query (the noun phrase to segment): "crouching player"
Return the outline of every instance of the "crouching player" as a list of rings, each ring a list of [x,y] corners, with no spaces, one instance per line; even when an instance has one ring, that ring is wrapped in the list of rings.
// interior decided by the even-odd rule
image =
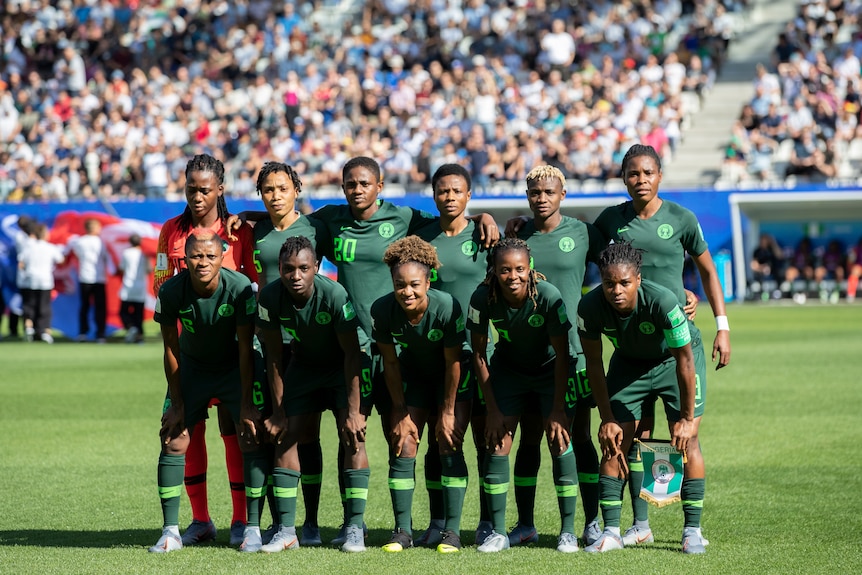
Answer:
[[[164,345],[164,366],[171,402],[163,414],[161,431],[162,447],[158,465],[158,486],[163,515],[163,531],[159,541],[148,551],[159,553],[174,551],[183,548],[178,526],[179,507],[184,475],[185,456],[195,424],[204,419],[210,400],[217,399],[226,406],[235,424],[256,409],[252,402],[254,361],[253,340],[255,301],[250,280],[242,274],[222,267],[224,252],[222,239],[210,230],[192,232],[185,244],[186,268],[161,286],[155,309],[155,320],[160,324]],[[253,442],[242,442],[245,468],[259,463],[260,453]],[[177,323],[183,326],[181,335]]]
[[[664,404],[671,436],[671,445],[684,454],[684,476],[681,493],[684,516],[682,551],[689,554],[704,553],[706,543],[701,534],[700,521],[704,495],[704,464],[698,440],[695,419],[703,414],[705,398],[705,380],[706,364],[699,331],[686,317],[673,293],[664,287],[641,278],[641,252],[626,242],[609,245],[598,258],[602,284],[583,297],[578,307],[578,329],[585,353],[587,373],[602,420],[598,435],[603,454],[600,470],[600,503],[605,529],[597,541],[586,548],[586,552],[603,552],[624,548],[620,533],[620,517],[626,473],[625,457],[629,450],[645,404],[661,397]],[[606,374],[602,358],[602,333],[613,343],[614,351]]]
[[[318,263],[312,243],[301,235],[285,240],[279,254],[279,278],[263,288],[259,296],[257,324],[261,331],[266,352],[266,364],[273,402],[273,415],[264,423],[275,445],[275,466],[273,470],[273,486],[281,527],[269,543],[260,547],[264,552],[278,552],[300,546],[295,531],[296,501],[300,472],[297,444],[305,429],[316,421],[323,410],[330,409],[334,412],[338,429],[345,447],[344,464],[347,516],[346,540],[340,549],[349,552],[365,551],[363,524],[370,473],[365,446],[366,419],[371,407],[361,407],[359,386],[361,357],[357,334],[358,324],[353,306],[341,285],[318,274]],[[282,328],[292,337],[292,356],[286,368],[282,367]],[[262,504],[262,492],[256,499]]]

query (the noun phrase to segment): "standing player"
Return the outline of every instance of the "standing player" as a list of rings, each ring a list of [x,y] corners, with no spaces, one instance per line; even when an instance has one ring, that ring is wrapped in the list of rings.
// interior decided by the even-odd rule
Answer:
[[[681,492],[685,521],[682,538],[682,551],[688,554],[704,553],[706,544],[701,534],[700,521],[704,496],[704,463],[698,440],[697,418],[703,414],[706,391],[706,364],[699,332],[680,308],[678,296],[662,286],[641,278],[641,252],[626,241],[611,245],[601,254],[599,262],[602,284],[584,296],[579,306],[578,328],[587,362],[587,371],[602,421],[598,432],[603,455],[601,464],[600,493],[604,530],[598,541],[586,548],[586,552],[604,552],[624,548],[620,533],[620,515],[625,478],[625,455],[629,452],[644,406],[660,397],[664,404],[671,436],[671,445],[684,454],[684,475]],[[614,349],[606,375],[602,355],[602,333],[612,342]]]
[[[317,273],[318,261],[311,242],[303,236],[292,236],[284,242],[279,255],[279,277],[261,290],[257,323],[262,332],[267,353],[267,369],[274,404],[273,415],[265,424],[276,445],[276,465],[273,472],[275,497],[281,527],[269,543],[263,546],[264,552],[277,552],[299,546],[295,529],[296,489],[300,478],[300,462],[297,445],[306,428],[319,423],[321,411],[329,408],[335,413],[338,429],[346,446],[344,465],[347,516],[346,539],[341,549],[350,552],[364,551],[363,519],[370,475],[365,445],[366,419],[369,411],[360,408],[360,353],[355,312],[343,286]],[[292,335],[293,352],[286,368],[282,356],[282,330]]]
[[[141,248],[141,236],[135,233],[129,237],[130,246],[122,252],[119,268],[123,275],[122,280],[122,286],[119,293],[120,301],[120,314],[123,325],[126,330],[125,342],[130,343],[143,343],[143,328],[144,306],[147,294],[146,284],[148,275],[152,268],[149,259],[143,252]]]
[[[570,326],[564,302],[558,290],[530,267],[530,248],[522,240],[505,238],[494,247],[486,280],[472,295],[467,321],[471,334],[474,364],[487,407],[485,438],[488,451],[484,476],[484,488],[494,528],[477,551],[496,552],[511,547],[506,533],[505,516],[509,477],[509,452],[524,404],[531,394],[537,394],[553,462],[553,474],[561,517],[561,531],[556,549],[561,552],[576,552],[579,546],[573,529],[577,494],[577,472],[575,456],[570,442],[564,405],[569,373],[568,334]],[[486,354],[489,324],[493,324],[499,336],[489,365]]]
[[[195,424],[204,418],[211,400],[217,398],[236,424],[243,418],[247,420],[251,409],[252,381],[254,372],[252,343],[255,299],[250,280],[241,274],[222,267],[224,257],[223,240],[209,229],[193,232],[184,245],[187,269],[163,284],[156,303],[155,320],[160,324],[164,343],[164,364],[170,403],[164,412],[161,431],[162,449],[158,466],[158,484],[164,522],[162,536],[149,551],[159,553],[174,551],[183,548],[178,525],[179,504],[185,466],[185,455],[190,443],[190,436],[197,432]],[[257,458],[252,445],[247,443],[246,465],[253,465]]]
[[[441,479],[445,519],[441,541],[437,548],[442,554],[461,550],[460,520],[467,483],[467,470],[462,448],[463,440],[469,420],[472,391],[467,380],[462,381],[461,354],[466,339],[463,313],[459,303],[448,293],[430,289],[431,271],[442,268],[433,247],[419,237],[407,237],[392,243],[384,254],[384,261],[391,270],[393,292],[378,299],[372,306],[373,335],[383,358],[384,377],[392,402],[392,452],[390,456],[389,485],[395,519],[395,529],[384,551],[397,552],[412,546],[412,498],[415,481],[415,459],[426,422],[436,421],[436,428],[429,433],[436,436],[442,471]]]
[[[79,302],[79,330],[78,341],[86,341],[89,330],[89,316],[91,303],[93,307],[96,327],[96,341],[104,344],[106,333],[106,315],[107,311],[105,283],[109,268],[112,264],[107,248],[100,236],[102,226],[98,219],[89,218],[84,223],[86,233],[70,241],[67,247],[67,254],[72,251],[78,260]]]
[[[255,267],[262,286],[279,279],[279,253],[286,239],[297,236],[308,237],[314,250],[319,222],[299,213],[296,209],[297,199],[302,190],[300,177],[291,166],[278,162],[267,162],[260,170],[257,180],[257,188],[267,212],[268,217],[256,223],[253,230],[254,244],[253,254]],[[301,481],[306,514],[301,535],[301,543],[305,546],[321,545],[318,520],[323,468],[323,457],[320,442],[320,415],[316,419],[309,413],[297,449],[302,472]],[[290,335],[282,329],[281,357],[285,368],[290,360]],[[265,542],[272,533],[268,533],[263,535]]]
[[[718,360],[716,370],[728,365],[731,352],[728,323],[721,284],[700,225],[692,212],[676,203],[661,199],[658,195],[662,174],[660,157],[651,146],[637,144],[631,147],[624,157],[622,164],[622,177],[631,200],[604,210],[595,221],[595,225],[607,240],[628,241],[643,252],[643,277],[668,288],[677,296],[678,302],[693,320],[697,299],[688,295],[682,284],[684,257],[687,252],[697,266],[708,301],[715,317],[717,330],[712,352],[712,361]],[[627,457],[630,470],[629,487],[634,515],[634,524],[625,532],[623,540],[626,545],[634,545],[654,541],[648,520],[648,503],[639,497],[644,473],[638,449],[635,445]],[[647,406],[637,437],[648,437],[653,427],[652,406]],[[698,429],[701,421],[699,416],[694,422]]]
[[[417,231],[416,235],[430,243],[436,250],[441,266],[431,272],[431,287],[449,293],[460,303],[462,311],[468,309],[471,295],[484,278],[487,270],[487,251],[483,245],[479,226],[466,216],[467,205],[471,197],[471,176],[462,165],[451,163],[442,165],[432,176],[431,184],[439,217]],[[429,435],[425,463],[425,475],[431,513],[431,525],[415,543],[426,546],[436,546],[441,542],[444,526],[441,478],[442,472],[434,433]],[[461,359],[462,378],[467,380],[474,391],[471,424],[476,449],[479,474],[483,474],[485,457],[484,436],[484,403],[477,385],[468,338]],[[492,529],[490,518],[480,482],[480,521],[476,531],[476,545],[481,544]]]
[[[185,267],[183,255],[186,240],[195,230],[209,230],[223,239],[224,249],[223,267],[243,273],[253,282],[258,281],[252,257],[252,230],[247,224],[235,231],[236,239],[230,239],[227,224],[229,215],[224,198],[224,167],[221,161],[207,154],[195,155],[187,164],[185,191],[187,205],[182,214],[167,221],[160,231],[154,277],[154,293],[158,293],[162,284]],[[209,515],[206,484],[207,456],[205,438],[205,418],[200,418],[192,435],[186,459],[185,484],[191,505],[193,520],[183,535],[183,545],[191,545],[215,539],[216,529]],[[242,543],[246,520],[246,506],[243,473],[243,461],[232,419],[226,408],[218,408],[219,426],[224,444],[233,508],[230,536],[231,545]]]
[[[576,310],[580,300],[588,261],[595,261],[604,244],[601,234],[591,225],[560,213],[560,205],[566,195],[564,175],[555,167],[543,165],[532,169],[526,178],[528,203],[534,217],[526,221],[517,235],[529,245],[532,256],[531,265],[559,290],[568,310]],[[591,438],[590,411],[593,406],[576,329],[572,327],[568,332],[570,369],[566,399],[566,411],[571,420],[572,443],[578,465],[578,477],[585,516],[583,538],[588,546],[599,537],[601,531],[598,525],[598,458]],[[514,468],[515,493],[519,516],[518,524],[509,534],[510,545],[516,545],[537,541],[538,537],[533,520],[536,480],[540,464],[541,417],[537,408],[521,414],[521,435]]]

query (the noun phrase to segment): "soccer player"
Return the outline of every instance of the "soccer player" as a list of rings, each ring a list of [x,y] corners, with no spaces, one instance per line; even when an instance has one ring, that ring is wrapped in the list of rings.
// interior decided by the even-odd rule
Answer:
[[[325,409],[332,409],[345,447],[344,472],[347,515],[346,537],[341,549],[348,552],[365,551],[363,522],[370,472],[365,446],[366,418],[370,411],[360,405],[360,352],[355,311],[345,289],[339,284],[317,273],[318,261],[312,243],[305,236],[292,236],[284,242],[279,255],[279,279],[267,284],[260,293],[257,323],[263,335],[274,408],[266,426],[276,445],[274,476],[274,491],[281,526],[270,542],[261,548],[266,552],[276,552],[300,546],[295,529],[296,492],[300,476],[300,461],[297,446],[307,426],[319,425],[320,413]],[[292,335],[293,352],[285,368],[282,357],[282,330]]]
[[[441,480],[445,514],[442,538],[437,548],[442,554],[461,550],[460,520],[467,483],[467,470],[462,448],[464,435],[469,422],[472,391],[467,380],[462,381],[461,356],[466,337],[463,313],[460,304],[450,294],[430,288],[431,271],[441,267],[434,248],[422,239],[411,236],[392,243],[384,253],[384,261],[390,268],[393,291],[377,300],[371,308],[373,334],[383,358],[383,374],[392,402],[392,451],[390,455],[389,485],[395,519],[395,528],[390,540],[382,549],[389,552],[398,552],[413,545],[411,509],[414,486],[415,459],[426,422],[432,421],[432,414],[436,415],[436,429],[429,432],[436,436],[442,470]]]
[[[224,197],[224,167],[221,161],[207,154],[200,154],[188,161],[185,172],[186,177],[185,192],[187,205],[182,214],[167,221],[160,231],[154,277],[154,293],[158,294],[161,285],[171,277],[185,268],[184,249],[186,240],[195,230],[209,230],[221,237],[224,245],[223,267],[243,273],[253,282],[258,281],[252,257],[252,230],[246,223],[234,231],[235,239],[230,238],[227,223],[229,215]],[[207,468],[207,456],[205,438],[205,418],[201,418],[191,436],[191,443],[186,456],[185,485],[191,504],[193,520],[183,535],[183,545],[191,545],[215,539],[217,531],[208,511],[206,474]],[[242,543],[246,520],[246,506],[242,456],[230,412],[218,407],[219,427],[225,447],[225,454],[233,507],[230,535],[231,545]]]
[[[164,345],[164,367],[169,390],[170,403],[164,411],[161,430],[162,448],[158,466],[158,483],[164,522],[161,538],[149,551],[159,553],[174,551],[183,547],[178,525],[179,504],[185,466],[185,455],[190,443],[190,436],[197,432],[196,423],[204,418],[211,400],[217,398],[230,415],[235,425],[242,419],[249,419],[254,364],[252,342],[256,303],[250,280],[242,274],[222,267],[224,256],[223,240],[211,230],[197,230],[184,243],[187,269],[162,284],[156,304],[155,321],[160,324]],[[253,446],[247,443],[246,465],[252,465],[256,459]]]
[[[253,229],[254,245],[253,256],[261,287],[279,279],[279,254],[286,239],[297,236],[309,238],[314,250],[319,222],[299,213],[296,209],[297,199],[302,190],[302,184],[298,174],[291,166],[280,162],[266,162],[257,176],[257,188],[267,212],[268,217],[256,223]],[[304,505],[306,514],[301,534],[301,545],[306,546],[321,545],[318,516],[323,470],[323,456],[320,441],[320,413],[316,418],[307,413],[306,423],[297,448],[302,473],[301,480]],[[282,329],[281,356],[284,368],[289,363],[291,355],[291,336]],[[266,543],[278,528],[277,523],[262,536]]]
[[[574,532],[574,519],[577,496],[577,468],[568,430],[564,404],[569,375],[568,332],[571,326],[566,314],[565,304],[559,291],[530,266],[531,254],[529,246],[522,240],[505,238],[494,247],[486,279],[472,295],[467,321],[471,334],[475,371],[485,398],[487,411],[485,442],[488,454],[484,476],[484,488],[493,522],[493,530],[477,549],[481,552],[497,552],[511,547],[506,533],[505,516],[509,477],[509,452],[525,401],[533,394],[537,395],[553,463],[553,474],[561,517],[561,530],[556,550],[573,553],[579,549]],[[489,323],[494,325],[499,337],[489,364],[486,353]]]
[[[604,244],[601,234],[591,225],[560,213],[560,206],[566,195],[564,174],[555,167],[540,164],[526,175],[528,204],[534,217],[526,221],[517,234],[530,248],[532,256],[531,265],[559,290],[568,310],[576,310],[580,300],[588,261],[595,261]],[[591,438],[590,411],[593,406],[576,328],[569,329],[569,352],[570,370],[566,400],[567,415],[572,419],[572,443],[578,465],[578,477],[585,516],[583,537],[587,545],[593,543],[601,533],[598,523],[598,457]],[[514,467],[514,486],[519,518],[517,525],[509,534],[510,546],[538,541],[533,519],[537,475],[540,465],[541,415],[534,403],[533,408],[522,413],[520,439]]]
[[[467,205],[471,197],[471,178],[469,172],[459,164],[450,163],[440,166],[432,176],[431,182],[434,199],[439,216],[416,232],[417,236],[429,242],[436,250],[441,266],[431,272],[431,288],[449,293],[460,303],[462,311],[468,309],[471,295],[484,278],[487,270],[487,250],[482,242],[480,227],[466,216]],[[445,526],[441,479],[442,472],[435,434],[429,434],[425,463],[425,476],[429,499],[431,522],[428,529],[413,543],[425,546],[438,546],[442,539],[442,532]],[[485,457],[484,438],[485,407],[472,366],[469,337],[461,358],[462,379],[466,378],[474,391],[472,406],[471,428],[476,448],[479,474],[483,474]],[[490,518],[480,482],[480,520],[476,530],[476,545],[481,544],[492,529]]]
[[[599,262],[602,284],[583,297],[578,310],[578,328],[587,362],[587,372],[601,417],[599,440],[603,454],[600,471],[600,498],[604,529],[600,538],[584,550],[588,552],[605,552],[623,548],[624,543],[620,533],[620,515],[626,470],[625,457],[629,452],[645,404],[661,398],[665,407],[671,438],[671,445],[684,454],[684,476],[681,489],[684,518],[682,549],[687,554],[705,553],[705,541],[701,535],[700,522],[704,496],[704,463],[698,440],[697,418],[703,414],[706,394],[706,364],[699,331],[681,309],[678,295],[666,288],[641,277],[641,252],[626,241],[608,246],[602,253]],[[602,333],[613,343],[614,351],[606,374],[603,362]]]
[[[595,221],[595,225],[608,241],[628,241],[643,252],[643,277],[670,289],[690,319],[694,318],[697,298],[687,293],[682,284],[684,257],[687,252],[697,266],[707,298],[716,320],[717,333],[713,345],[712,360],[717,361],[716,370],[729,364],[731,352],[728,323],[722,289],[715,266],[696,216],[689,210],[673,202],[661,199],[658,194],[662,178],[661,160],[651,146],[636,144],[629,149],[622,162],[622,176],[631,200],[604,210]],[[654,541],[648,520],[648,503],[639,496],[643,480],[643,465],[636,444],[628,455],[630,474],[628,480],[635,522],[624,534],[623,541],[627,546]],[[647,406],[637,436],[645,439],[653,427],[653,406]],[[694,423],[699,429],[699,417]]]

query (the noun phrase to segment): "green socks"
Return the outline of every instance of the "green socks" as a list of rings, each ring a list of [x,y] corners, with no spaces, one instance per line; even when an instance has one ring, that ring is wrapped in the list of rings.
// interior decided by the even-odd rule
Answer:
[[[443,506],[445,511],[445,529],[450,530],[457,534],[460,534],[460,523],[468,482],[468,473],[463,451],[459,451],[449,455],[439,456],[442,468],[442,478],[441,476]]]
[[[370,476],[370,469],[365,468],[363,469],[346,469],[343,474],[344,476],[344,496],[345,520],[346,524],[362,527],[363,523],[368,494],[368,488]]]
[[[600,475],[599,480],[599,494],[600,498],[599,503],[605,528],[614,527],[619,530],[622,504],[622,498],[624,486],[624,480],[605,475]]]
[[[578,485],[578,476],[576,460],[571,443],[566,451],[561,455],[553,458],[553,473],[561,519],[561,533],[574,533],[574,518],[576,510]]]
[[[638,443],[633,443],[627,456],[629,468],[628,489],[630,495],[634,521],[635,524],[645,525],[648,524],[648,502],[640,497],[642,487],[644,478],[644,468],[643,461],[640,454],[640,449]]]
[[[393,456],[390,457],[389,486],[395,521],[395,528],[403,530],[412,535],[412,502],[415,485],[415,458]]]
[[[298,487],[300,479],[300,472],[276,466],[273,470],[273,490],[280,519],[280,525],[288,527],[295,526],[296,520],[296,504]]]
[[[298,455],[302,472],[301,481],[303,498],[305,509],[305,523],[314,526],[318,526],[318,514],[320,501],[323,472],[323,458],[321,445],[319,440],[314,443],[298,444]]]
[[[598,518],[599,506],[599,461],[594,444],[590,441],[573,445],[574,449],[578,472],[578,479],[586,525]]]
[[[681,495],[684,517],[684,527],[692,527],[699,528],[701,519],[705,489],[705,479],[701,478],[697,479],[686,479],[683,480],[681,488]]]
[[[183,488],[183,484],[185,464],[185,455],[160,454],[158,462],[158,469],[157,473],[158,489],[163,515],[164,526],[176,526],[179,522],[179,514],[180,498]]]
[[[260,526],[261,509],[263,508],[265,495],[267,490],[267,480],[271,466],[271,460],[265,452],[257,451],[243,454],[244,479],[246,500],[247,526]]]
[[[494,531],[506,536],[506,506],[509,483],[509,457],[488,454],[486,458],[486,465],[483,486]]]
[[[513,472],[513,479],[516,503],[518,514],[518,520],[522,525],[535,526],[534,511],[536,492],[537,477],[541,462],[540,445],[528,445],[520,444],[516,454]]]

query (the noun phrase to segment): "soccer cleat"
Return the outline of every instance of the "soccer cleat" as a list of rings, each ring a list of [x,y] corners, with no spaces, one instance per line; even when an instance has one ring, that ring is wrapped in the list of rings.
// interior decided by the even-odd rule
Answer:
[[[363,522],[363,526],[361,529],[359,526],[348,524],[345,529],[345,540],[340,549],[345,552],[363,552],[366,550],[365,541],[365,526]]]
[[[48,344],[53,344],[54,340],[51,334],[46,332],[41,334],[40,339],[44,342]]]
[[[505,535],[492,530],[481,545],[477,549],[478,552],[487,553],[492,553],[502,551],[510,548],[510,539]]]
[[[390,541],[381,548],[386,552],[395,553],[414,546],[413,543],[412,536],[402,529],[398,528],[393,531]]]
[[[438,553],[445,554],[456,553],[460,551],[462,547],[460,537],[458,534],[450,530],[444,530],[441,534],[442,539],[436,548]]]
[[[205,522],[197,520],[193,520],[182,535],[182,544],[185,546],[191,546],[210,541],[216,540],[217,531],[215,526],[211,520]]]
[[[440,519],[432,519],[428,528],[415,542],[416,545],[431,548],[435,548],[442,541],[443,537],[442,532],[445,526],[444,520]]]
[[[245,531],[246,525],[243,521],[239,520],[235,520],[231,525],[230,532],[230,537],[229,544],[233,546],[242,544],[245,538]]]
[[[597,520],[593,520],[584,527],[582,538],[586,546],[591,545],[597,541],[601,535],[602,532]],[[623,540],[625,544],[625,539],[623,539]]]
[[[264,545],[260,549],[266,553],[273,553],[280,552],[285,550],[299,548],[300,543],[296,535],[296,530],[294,526],[282,526],[272,538],[270,542]]]
[[[623,543],[625,547],[640,545],[640,544],[651,543],[655,540],[650,527],[639,527],[635,525],[631,525],[625,532],[622,538]]]
[[[699,528],[687,527],[683,529],[682,544],[682,552],[685,554],[701,554],[705,553],[705,548],[706,544],[700,532]]]
[[[475,545],[481,545],[490,534],[493,530],[492,522],[488,521],[480,521],[476,528],[475,537]]]
[[[32,342],[34,341],[35,333],[35,329],[31,327],[26,327],[25,330],[25,338],[27,342]]]
[[[183,548],[183,543],[179,534],[179,530],[177,526],[170,526],[164,528],[161,536],[155,545],[149,548],[148,551],[152,553],[167,553],[173,551],[179,550]]]
[[[243,539],[239,547],[239,552],[252,553],[260,551],[262,547],[261,534],[259,526],[245,526]]]
[[[133,326],[128,329],[124,339],[126,343],[131,343],[135,341],[137,336],[139,332],[138,328],[135,326]]]
[[[304,546],[318,546],[322,545],[319,527],[306,524],[304,524],[301,531],[301,544]]]
[[[337,536],[331,540],[331,545],[338,546],[342,546],[346,542],[347,532],[347,524],[342,524],[339,529]],[[367,525],[363,521],[363,538],[367,538]]]
[[[572,533],[561,533],[558,539],[557,551],[564,553],[574,553],[579,551],[577,537]]]
[[[508,533],[508,539],[510,546],[516,546],[530,543],[534,543],[538,541],[538,535],[534,526],[528,526],[518,522],[514,528]]]
[[[624,548],[622,540],[619,535],[606,528],[596,542],[587,547],[583,550],[588,553],[602,553],[615,550],[619,550]]]
[[[261,537],[262,542],[264,545],[269,543],[275,535],[280,529],[281,525],[279,524],[271,524],[267,529],[262,532]]]

